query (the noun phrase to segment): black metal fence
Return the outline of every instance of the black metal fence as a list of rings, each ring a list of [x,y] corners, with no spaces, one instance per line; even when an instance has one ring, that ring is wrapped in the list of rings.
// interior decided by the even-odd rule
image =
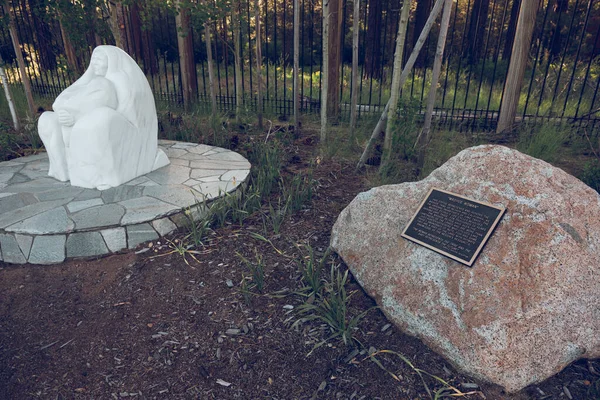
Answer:
[[[541,0],[527,70],[518,109],[518,118],[536,121],[560,120],[595,128],[600,121],[600,0]],[[455,0],[435,111],[438,121],[452,126],[486,129],[494,128],[501,105],[520,3],[527,0]],[[88,61],[91,48],[100,43],[114,44],[114,40],[107,26],[107,10],[91,0],[68,4],[78,12],[67,18],[58,18],[52,7],[52,0],[12,0],[12,7],[34,91],[41,96],[55,96],[72,82]],[[393,59],[401,2],[393,0],[362,0],[359,15],[353,15],[353,4],[349,1],[343,4],[341,47],[342,68],[340,92],[342,115],[348,116],[350,99],[352,21],[359,17],[359,116],[381,112],[389,97]],[[124,7],[125,48],[143,66],[158,102],[181,103],[182,94],[174,10],[140,2]],[[264,83],[264,107],[273,113],[289,115],[292,111],[293,2],[286,0],[259,0],[262,36],[263,69],[260,76]],[[320,108],[322,45],[321,0],[300,0],[300,26],[301,111],[305,113],[317,112]],[[218,103],[222,110],[235,108],[234,37],[230,15],[223,15],[212,23]],[[242,86],[245,111],[252,112],[256,109],[257,79],[254,48],[255,42],[254,2],[241,0]],[[438,28],[434,28],[404,89],[400,100],[423,111],[429,84]],[[201,16],[193,15],[193,49],[198,77],[198,104],[208,106],[209,90],[206,50]],[[418,0],[411,15],[404,61],[408,57],[434,0]],[[19,81],[7,28],[0,29],[0,52],[8,67],[9,80]],[[67,39],[75,50],[80,71],[76,71],[65,55]],[[92,17],[86,8],[90,2],[96,5]]]

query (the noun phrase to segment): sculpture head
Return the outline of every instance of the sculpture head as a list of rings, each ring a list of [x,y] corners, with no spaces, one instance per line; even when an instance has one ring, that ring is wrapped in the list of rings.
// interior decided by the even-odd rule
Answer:
[[[90,65],[96,75],[102,76],[106,75],[108,68],[108,58],[105,52],[99,49],[93,52],[90,62]]]

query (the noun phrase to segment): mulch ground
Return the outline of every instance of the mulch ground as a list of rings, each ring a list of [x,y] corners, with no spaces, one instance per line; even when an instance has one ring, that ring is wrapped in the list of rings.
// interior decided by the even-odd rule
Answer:
[[[309,245],[321,255],[327,249],[331,229],[338,214],[358,193],[367,189],[364,178],[355,174],[352,164],[325,160],[313,168],[319,186],[311,204],[285,219],[279,234],[265,233],[260,212],[253,215],[241,226],[231,224],[213,231],[195,256],[177,254],[164,239],[142,249],[91,260],[77,260],[51,266],[0,264],[0,399],[109,399],[113,398],[172,399],[430,399],[420,376],[399,358],[389,353],[376,355],[381,366],[369,359],[369,351],[388,350],[404,354],[415,366],[447,381],[468,399],[598,399],[600,360],[577,362],[549,380],[509,396],[499,388],[464,376],[417,340],[399,332],[377,308],[368,312],[355,335],[364,348],[354,350],[335,340],[306,355],[327,335],[322,326],[311,322],[294,329],[295,310],[305,298],[294,294],[302,285],[296,260],[304,255],[297,245]],[[289,145],[285,170],[290,175],[306,168],[316,159],[316,140],[304,137]],[[248,270],[238,253],[251,260],[259,253],[266,267],[264,294],[245,295],[239,290],[243,274],[248,277]],[[376,305],[350,277],[347,289],[352,292],[350,315],[356,315]],[[430,390],[441,389],[441,383],[426,377]],[[253,236],[252,232],[266,236],[270,243]],[[343,261],[332,258],[345,271]],[[168,239],[182,238],[181,232]]]

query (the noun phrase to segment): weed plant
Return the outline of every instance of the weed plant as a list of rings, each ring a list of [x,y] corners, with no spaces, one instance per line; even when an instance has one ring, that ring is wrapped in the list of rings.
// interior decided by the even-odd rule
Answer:
[[[296,262],[301,273],[301,277],[304,287],[300,293],[308,297],[313,297],[318,295],[322,292],[323,286],[323,281],[322,272],[325,264],[328,258],[331,253],[331,249],[329,248],[320,260],[316,259],[314,249],[309,245],[305,246],[308,251],[308,255],[304,256],[304,255],[298,260]]]
[[[536,158],[541,159],[550,163],[557,161],[564,143],[567,141],[569,129],[565,126],[551,123],[547,123],[542,125],[525,125],[519,131],[519,140],[517,144],[517,149],[522,152]]]
[[[332,264],[329,279],[324,281],[321,289],[315,297],[313,303],[306,302],[298,307],[297,312],[300,318],[291,325],[294,328],[308,321],[319,321],[325,323],[329,331],[329,335],[323,340],[315,345],[309,353],[309,355],[317,349],[328,342],[337,339],[342,341],[346,346],[355,347],[361,344],[355,336],[355,332],[358,328],[359,323],[369,310],[363,312],[350,318],[349,309],[349,304],[352,293],[348,294],[345,287],[348,277],[348,270],[342,273],[339,267]]]
[[[582,181],[595,190],[600,193],[600,159],[595,159],[585,164],[584,170],[582,176]]]
[[[263,259],[258,253],[255,248],[255,261],[253,262],[249,260],[239,253],[236,253],[243,262],[247,269],[250,274],[251,282],[250,286],[247,284],[245,276],[242,281],[242,284],[246,290],[255,290],[262,294],[264,287],[265,275]]]
[[[268,231],[267,226],[271,227],[274,234],[278,235],[281,227],[288,211],[288,206],[287,202],[282,202],[281,197],[278,197],[277,204],[274,208],[273,203],[269,203],[268,212],[263,214],[263,228],[266,235]]]
[[[209,218],[205,217],[198,220],[194,220],[194,218],[189,214],[187,213],[185,214],[188,219],[189,235],[193,241],[196,246],[202,246],[204,243],[204,239],[207,235],[211,229],[211,221]]]
[[[281,151],[277,145],[270,142],[266,144],[261,142],[253,142],[248,151],[248,158],[254,167],[251,172],[250,181],[256,193],[260,193],[261,199],[270,195],[276,183],[280,179],[282,160]]]
[[[312,168],[305,174],[295,174],[287,186],[283,180],[280,181],[280,190],[286,203],[287,211],[293,213],[301,209],[303,205],[312,201],[314,187],[316,183],[313,177]]]

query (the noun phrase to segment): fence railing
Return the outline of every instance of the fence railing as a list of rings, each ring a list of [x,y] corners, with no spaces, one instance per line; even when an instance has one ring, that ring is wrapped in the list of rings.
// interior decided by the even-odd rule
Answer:
[[[518,111],[518,119],[536,121],[566,121],[595,128],[600,121],[600,0],[541,0]],[[521,0],[455,0],[435,110],[436,120],[451,127],[475,129],[492,129],[496,123],[501,103]],[[14,13],[33,88],[38,95],[53,97],[69,85],[78,75],[65,55],[66,40],[73,41],[81,67],[88,62],[91,48],[100,43],[114,44],[102,6],[94,18],[93,29],[84,24],[86,31],[52,17],[52,6],[39,7],[43,0],[13,0],[10,12]],[[380,112],[388,100],[397,28],[401,3],[393,0],[363,0],[359,15],[353,15],[353,2],[343,2],[340,90],[342,117],[348,117],[350,99],[352,21],[359,17],[359,117]],[[126,50],[143,66],[158,102],[179,103],[183,101],[174,11],[164,8],[152,8],[140,1],[137,7],[125,6]],[[259,0],[263,37],[263,68],[260,75],[265,87],[263,106],[269,111],[279,114],[291,114],[293,110],[292,81],[293,2],[285,0]],[[300,106],[303,113],[317,113],[320,108],[322,27],[321,4],[319,0],[300,0]],[[234,110],[236,102],[233,33],[230,15],[212,21],[218,106],[223,110]],[[255,30],[253,2],[243,0],[241,4],[242,82],[244,108],[250,111],[256,110],[257,72],[254,58]],[[401,100],[405,106],[414,106],[423,111],[428,91],[438,28],[434,28],[402,93]],[[193,48],[198,80],[198,104],[209,106],[209,84],[202,21],[192,21]],[[410,52],[432,4],[431,0],[419,0],[410,18],[405,60]],[[14,57],[7,29],[0,29],[0,52],[6,63],[13,63]],[[8,68],[9,79],[19,81],[15,68]]]

